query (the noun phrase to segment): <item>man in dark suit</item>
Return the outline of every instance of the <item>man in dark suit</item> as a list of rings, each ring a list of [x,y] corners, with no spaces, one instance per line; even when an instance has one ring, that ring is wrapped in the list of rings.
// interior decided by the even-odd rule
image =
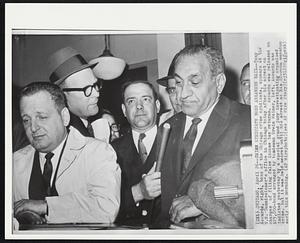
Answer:
[[[131,127],[130,131],[122,137],[114,141],[112,145],[117,154],[117,161],[122,169],[121,203],[119,213],[116,222],[128,225],[137,224],[139,225],[148,223],[151,217],[152,199],[159,196],[161,192],[160,181],[160,172],[155,172],[156,150],[156,143],[157,127],[156,122],[158,113],[160,108],[160,104],[156,93],[153,86],[148,81],[132,81],[134,82],[125,83],[122,88],[122,93],[123,99],[122,110]]]
[[[206,191],[207,187],[198,187],[205,189],[200,193],[188,193],[192,183],[196,181],[203,182],[205,171],[231,161],[239,161],[239,149],[241,140],[251,138],[250,113],[250,107],[231,100],[221,94],[226,82],[226,78],[224,72],[225,64],[223,56],[219,51],[212,48],[195,45],[186,47],[180,51],[175,63],[175,70],[174,75],[176,82],[176,90],[178,97],[182,103],[182,111],[166,121],[171,125],[171,130],[161,171],[161,205],[160,216],[156,220],[160,227],[169,227],[170,223],[179,223],[183,221],[207,218],[220,221],[226,224],[239,227],[240,224],[222,200],[216,201],[212,191]],[[202,198],[200,204],[198,196]],[[233,173],[232,176],[240,176]],[[192,197],[197,194],[196,198]]]

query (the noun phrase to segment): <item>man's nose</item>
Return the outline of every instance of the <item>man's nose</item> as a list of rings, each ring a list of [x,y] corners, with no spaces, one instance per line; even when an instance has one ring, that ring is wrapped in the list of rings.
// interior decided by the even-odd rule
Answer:
[[[39,129],[39,125],[38,122],[33,120],[32,122],[31,120],[31,130],[33,133],[37,131]]]
[[[93,87],[91,97],[97,97],[98,99],[100,92],[98,91],[94,88]]]
[[[179,99],[184,99],[190,96],[191,94],[191,90],[188,84],[184,84],[180,90],[179,92],[179,96],[177,96],[181,98]]]
[[[138,101],[136,107],[138,110],[142,110],[144,107],[143,108],[143,103],[140,101]]]

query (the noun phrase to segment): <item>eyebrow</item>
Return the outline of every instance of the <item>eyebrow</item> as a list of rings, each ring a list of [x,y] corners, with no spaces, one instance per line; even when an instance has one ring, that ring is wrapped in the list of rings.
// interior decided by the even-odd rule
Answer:
[[[192,79],[201,75],[199,74],[201,73],[197,72],[199,73],[191,74],[188,76],[188,80]],[[181,76],[176,73],[175,72],[174,76],[180,78],[178,79],[184,80]]]
[[[125,102],[126,101],[127,101],[131,99],[137,99],[139,98],[132,96],[134,97],[130,97],[126,98]],[[149,97],[149,98],[153,98],[153,96],[151,95],[143,95],[142,98]]]
[[[35,113],[38,115],[46,115],[49,113],[45,112],[41,112],[39,111]],[[21,114],[21,117],[27,116],[30,117],[29,115],[25,113],[26,114]]]

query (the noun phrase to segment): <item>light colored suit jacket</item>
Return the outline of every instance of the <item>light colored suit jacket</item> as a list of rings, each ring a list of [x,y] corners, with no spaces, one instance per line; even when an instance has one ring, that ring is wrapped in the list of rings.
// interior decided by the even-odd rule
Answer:
[[[110,223],[114,221],[118,213],[120,202],[121,171],[119,166],[116,162],[116,154],[110,145],[102,141],[92,138],[82,136],[75,128],[70,127],[70,132],[62,158],[59,166],[55,185],[59,196],[47,197],[48,211],[47,222],[52,223],[91,222]],[[30,144],[24,148],[18,151],[13,154],[13,202],[29,198],[28,190],[35,150]]]

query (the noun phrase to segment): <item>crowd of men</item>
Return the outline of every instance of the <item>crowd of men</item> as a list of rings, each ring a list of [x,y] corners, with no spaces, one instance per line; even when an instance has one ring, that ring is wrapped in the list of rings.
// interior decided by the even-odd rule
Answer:
[[[124,83],[122,87],[122,110],[130,125],[130,129],[121,136],[113,129],[116,125],[111,113],[106,111],[106,118],[92,119],[99,112],[98,101],[101,85],[93,73],[93,65],[89,65],[77,50],[67,47],[59,50],[49,57],[48,65],[50,70],[49,82],[34,82],[23,88],[20,94],[20,113],[25,132],[30,144],[13,153],[13,199],[14,217],[21,223],[28,224],[59,223],[112,223],[124,225],[147,225],[151,228],[169,228],[171,224],[178,224],[186,222],[195,222],[202,225],[213,224],[227,228],[236,228],[245,227],[244,203],[243,198],[218,200],[214,195],[214,186],[236,185],[241,186],[240,160],[239,156],[240,142],[251,138],[250,109],[250,101],[249,78],[249,64],[244,67],[240,78],[244,104],[229,99],[221,94],[226,83],[225,62],[221,52],[213,48],[193,45],[180,50],[173,59],[167,76],[157,81],[160,85],[165,86],[173,109],[168,114],[158,117],[161,107],[158,96],[152,84],[145,80],[140,80]],[[166,122],[171,126],[160,170],[157,169],[157,159],[164,131],[163,127]]]

